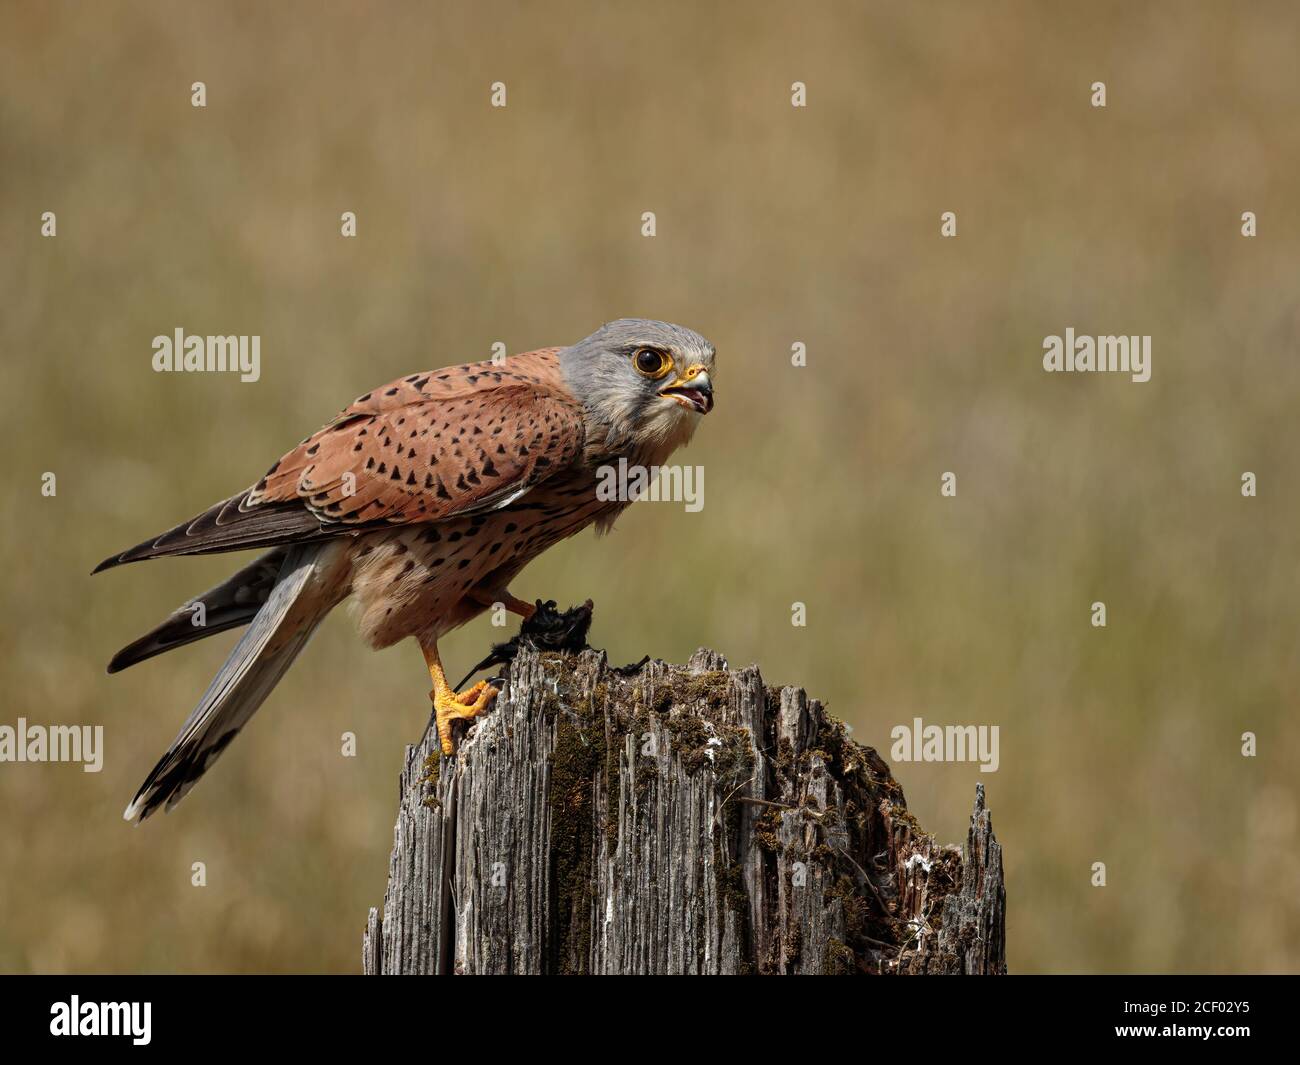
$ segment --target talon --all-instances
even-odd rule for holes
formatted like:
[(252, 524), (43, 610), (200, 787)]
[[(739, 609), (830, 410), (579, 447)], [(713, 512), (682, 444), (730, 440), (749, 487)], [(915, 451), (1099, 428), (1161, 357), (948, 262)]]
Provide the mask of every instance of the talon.
[(455, 747), (452, 736), (452, 724), (456, 719), (469, 720), (484, 712), (492, 704), (499, 691), (484, 681), (479, 681), (462, 693), (456, 693), (447, 682), (435, 643), (431, 642), (422, 648), (434, 687), (429, 694), (433, 705), (435, 722), (444, 755), (450, 756), (454, 753)]
[(459, 694), (447, 689), (442, 693), (436, 688), (429, 693), (433, 703), (436, 725), (443, 753), (450, 757), (455, 751), (451, 724), (457, 719), (470, 720), (489, 708), (499, 693), (498, 689), (479, 681), (473, 688)]
[(465, 691), (455, 695), (456, 701), (466, 706), (474, 704), (480, 692), (489, 685), (485, 680), (481, 680)]

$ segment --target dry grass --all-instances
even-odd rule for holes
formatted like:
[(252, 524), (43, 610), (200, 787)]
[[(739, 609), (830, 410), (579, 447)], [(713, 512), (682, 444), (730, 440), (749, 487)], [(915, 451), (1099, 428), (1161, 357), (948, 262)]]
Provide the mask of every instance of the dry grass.
[[(854, 4), (57, 4), (20, 0), (0, 10), (0, 349), (5, 369), (3, 722), (104, 723), (106, 769), (0, 765), (0, 971), (356, 971), (366, 907), (383, 896), (401, 749), (424, 727), (427, 685), (414, 646), (371, 655), (333, 618), (253, 725), (177, 813), (131, 831), (118, 815), (233, 641), (227, 636), (106, 679), (102, 666), (116, 648), (225, 571), (230, 559), (167, 561), (88, 578), (93, 563), (252, 481), (270, 461), (354, 395), (404, 372), (577, 338), (622, 314), (677, 319), (706, 333), (720, 348), (719, 404), (685, 459), (707, 467), (705, 510), (637, 506), (607, 541), (584, 535), (538, 561), (515, 591), (599, 604), (592, 639), (622, 661), (713, 646), (778, 683), (803, 683), (887, 754), (889, 728), (911, 718), (1001, 725), (1002, 769), (987, 780), (996, 829), (1008, 852), (1011, 966), (1018, 971), (1293, 970), (1300, 966), (1295, 605), (1300, 599), (1296, 338), (1298, 82), (1292, 47), (1300, 16), (1286, 4)], [(1154, 378), (1146, 385), (1043, 374), (1040, 341), (1063, 328), (1154, 335)], [(150, 372), (150, 338), (175, 328), (262, 335), (261, 383)], [(921, 822), (947, 840), (962, 840), (977, 774), (972, 766), (894, 765)], [(448, 665), (468, 664), (496, 633), (482, 620), (446, 644)], [(939, 240), (938, 214), (959, 211), (959, 239)], [(507, 81), (510, 107), (489, 111), (487, 86)], [(1086, 107), (1088, 84), (1108, 82), (1109, 108)], [(941, 471), (959, 472), (958, 500), (939, 499)], [(1261, 236), (1237, 236), (1244, 209), (1259, 212)], [(360, 237), (340, 239), (337, 218), (358, 211)], [(43, 210), (58, 212), (57, 240), (36, 235)], [(788, 106), (793, 80), (809, 83), (808, 110)], [(1110, 607), (1105, 632), (1086, 623), (1094, 599)], [(207, 110), (189, 107), (189, 83), (208, 82)], [(641, 211), (658, 212), (659, 237), (638, 236)], [(1237, 479), (1257, 472), (1260, 498), (1242, 500)], [(338, 756), (343, 730), (360, 737), (356, 760)], [(808, 343), (809, 367), (789, 367), (792, 341)], [(1237, 753), (1246, 729), (1260, 735), (1259, 758)], [(788, 624), (793, 600), (809, 604), (806, 630)], [(1092, 862), (1107, 862), (1110, 887), (1089, 886)], [(43, 470), (59, 474), (56, 499), (38, 494)], [(189, 886), (196, 860), (207, 862), (208, 887)]]

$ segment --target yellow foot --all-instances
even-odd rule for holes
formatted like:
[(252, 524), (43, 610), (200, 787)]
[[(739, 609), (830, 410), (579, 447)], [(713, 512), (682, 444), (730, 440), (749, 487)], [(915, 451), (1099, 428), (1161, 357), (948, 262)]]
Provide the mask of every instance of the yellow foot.
[[(480, 694), (484, 689), (489, 687), (486, 681), (481, 680), (465, 691), (454, 695), (455, 700), (463, 705), (468, 706), (474, 705)], [(494, 688), (492, 695), (497, 694)]]
[(436, 725), (443, 753), (450, 757), (455, 751), (452, 735), (452, 722), (457, 719), (468, 720), (477, 716), (489, 708), (498, 694), (498, 690), (484, 681), (480, 681), (464, 692), (457, 694), (448, 687), (442, 688), (435, 687), (429, 694), (433, 703)]

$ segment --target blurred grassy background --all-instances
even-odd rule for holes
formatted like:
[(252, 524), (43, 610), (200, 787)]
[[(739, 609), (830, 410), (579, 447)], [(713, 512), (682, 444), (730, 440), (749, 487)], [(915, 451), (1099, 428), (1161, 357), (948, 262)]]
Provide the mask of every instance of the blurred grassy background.
[[(683, 459), (706, 466), (706, 508), (634, 507), (607, 541), (586, 534), (552, 551), (515, 582), (517, 594), (599, 602), (592, 639), (619, 661), (712, 646), (776, 683), (804, 684), (886, 755), (897, 722), (1000, 724), (1002, 768), (894, 764), (916, 816), (945, 841), (963, 841), (976, 780), (984, 780), (1007, 862), (1010, 960), (1014, 971), (1274, 971), (1300, 968), (1297, 680), (1297, 308), (1300, 14), (1287, 4), (976, 4), (4, 3), (0, 8), (0, 347), (4, 376), (2, 722), (104, 723), (106, 767), (0, 765), (0, 971), (357, 971), (365, 909), (383, 898), (402, 750), (425, 725), (427, 682), (414, 644), (368, 654), (342, 611), (329, 621), (259, 718), (177, 812), (132, 831), (119, 814), (234, 641), (230, 634), (107, 679), (110, 654), (233, 565), (232, 557), (165, 561), (88, 578), (96, 561), (250, 483), (278, 455), (363, 390), (415, 370), (578, 339), (607, 319), (636, 314), (685, 322), (719, 346), (718, 406)], [(1071, 325), (1082, 333), (1152, 333), (1153, 381), (1043, 374), (1041, 340)], [(262, 335), (262, 381), (151, 372), (151, 337), (174, 330)], [(443, 645), (453, 673), (500, 635), (483, 618)], [(958, 239), (939, 239), (943, 210), (959, 213)], [(942, 471), (959, 473), (958, 499), (939, 498)], [(1241, 211), (1258, 212), (1260, 237), (1239, 236)], [(1259, 499), (1240, 497), (1241, 471), (1259, 474)], [(1090, 628), (1089, 603), (1107, 602), (1109, 628)], [(487, 106), (494, 80), (508, 83), (508, 109)], [(1108, 83), (1107, 109), (1087, 106), (1093, 80)], [(338, 236), (342, 211), (358, 212), (359, 237)], [(1242, 731), (1260, 735), (1258, 758), (1239, 756)], [(357, 732), (359, 757), (339, 757), (342, 731)], [(808, 83), (809, 107), (790, 107), (792, 81)], [(644, 210), (658, 212), (658, 237), (638, 235)], [(1109, 887), (1089, 886), (1092, 862), (1107, 862)], [(45, 210), (58, 213), (57, 239), (38, 236)], [(194, 80), (208, 83), (207, 109), (189, 105)], [(790, 627), (793, 601), (808, 603), (808, 627)], [(189, 886), (193, 861), (207, 862), (208, 887)], [(789, 365), (793, 341), (808, 344), (808, 367)], [(58, 473), (58, 497), (40, 496), (44, 470)]]

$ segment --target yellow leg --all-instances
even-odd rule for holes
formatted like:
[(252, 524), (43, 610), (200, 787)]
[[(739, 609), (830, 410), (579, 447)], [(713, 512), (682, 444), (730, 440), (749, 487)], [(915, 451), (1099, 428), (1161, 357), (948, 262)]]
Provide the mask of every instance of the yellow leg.
[(449, 756), (455, 752), (452, 736), (452, 722), (457, 719), (472, 719), (487, 709), (498, 694), (498, 690), (481, 680), (464, 692), (458, 694), (452, 690), (446, 679), (435, 640), (427, 646), (421, 645), (433, 686), (429, 696), (433, 703), (436, 725), (443, 753)]

